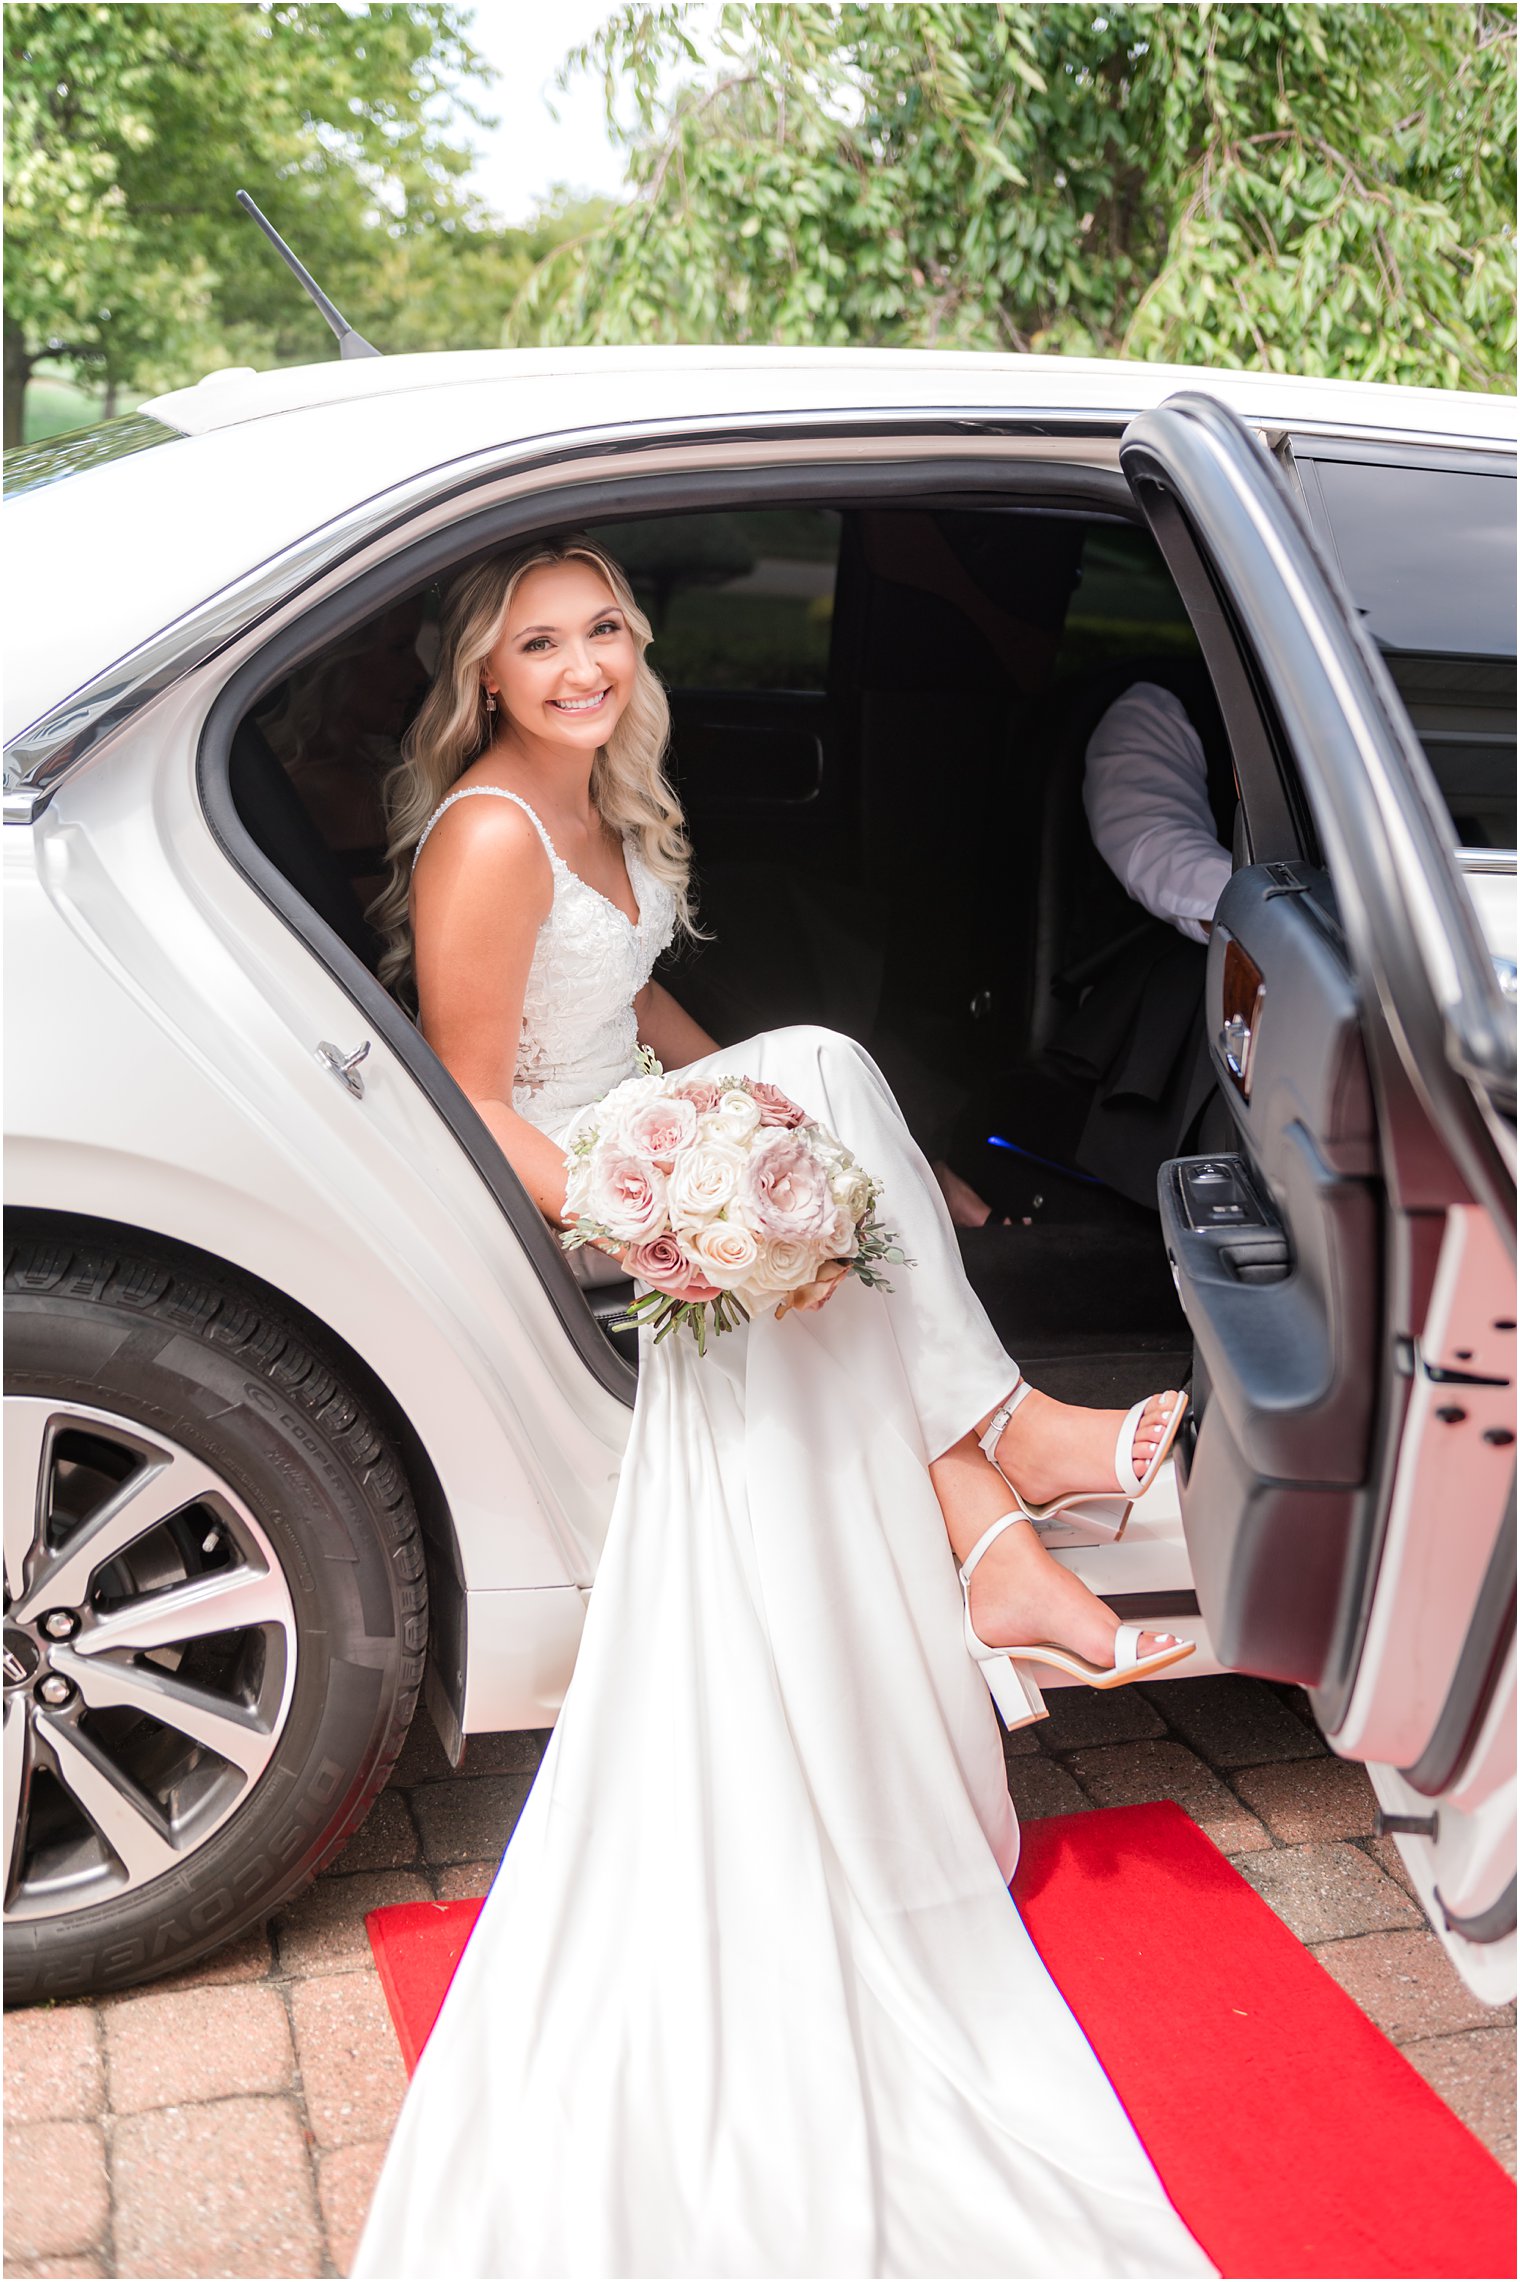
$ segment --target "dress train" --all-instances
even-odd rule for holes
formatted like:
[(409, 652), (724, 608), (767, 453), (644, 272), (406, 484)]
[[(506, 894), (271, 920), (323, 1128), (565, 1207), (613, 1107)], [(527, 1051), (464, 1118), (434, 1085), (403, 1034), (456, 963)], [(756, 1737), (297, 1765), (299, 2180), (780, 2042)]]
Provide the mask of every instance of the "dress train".
[(956, 1569), (926, 1466), (995, 1406), (1019, 1376), (966, 1281), (943, 1197), (870, 1054), (837, 1032), (801, 1026), (763, 1033), (695, 1061), (684, 1074), (742, 1073), (772, 1081), (825, 1121), (884, 1184), (879, 1211), (917, 1265), (888, 1268), (890, 1295), (849, 1280), (821, 1312), (756, 1317), (698, 1354), (686, 1334), (642, 1339), (638, 1400), (574, 1674), (539, 1773), (405, 2102), (353, 2271), (358, 2276), (502, 2277), (1213, 2276), (1007, 1896), (1019, 1843), (993, 1707), (964, 1643)]

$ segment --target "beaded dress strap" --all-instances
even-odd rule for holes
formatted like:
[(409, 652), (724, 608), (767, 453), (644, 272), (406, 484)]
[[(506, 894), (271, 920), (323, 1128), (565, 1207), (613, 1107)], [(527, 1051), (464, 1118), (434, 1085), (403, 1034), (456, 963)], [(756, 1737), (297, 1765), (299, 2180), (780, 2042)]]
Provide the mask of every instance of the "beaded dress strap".
[(478, 795), (488, 795), (505, 798), (519, 805), (530, 818), (538, 831), (552, 866), (558, 867), (563, 864), (544, 825), (523, 797), (505, 788), (485, 785), (457, 789), (445, 798), (429, 819), (415, 847), (412, 860), (413, 869), (431, 830), (448, 808), (457, 800)]

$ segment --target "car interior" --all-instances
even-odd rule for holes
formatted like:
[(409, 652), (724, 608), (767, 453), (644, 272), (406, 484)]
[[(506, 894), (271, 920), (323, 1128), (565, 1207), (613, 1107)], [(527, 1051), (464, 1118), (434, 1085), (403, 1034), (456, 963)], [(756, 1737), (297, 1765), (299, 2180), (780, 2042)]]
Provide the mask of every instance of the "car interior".
[[(714, 940), (671, 952), (655, 969), (664, 986), (723, 1044), (794, 1021), (822, 1023), (856, 1036), (881, 1065), (926, 1156), (946, 1163), (993, 1207), (987, 1224), (957, 1230), (968, 1275), (1000, 1335), (1030, 1376), (1062, 1399), (1118, 1405), (1188, 1375), (1193, 1348), (1162, 1242), (1155, 1177), (1163, 1158), (1231, 1147), (1231, 1124), (1204, 1051), (1204, 950), (1132, 902), (1094, 849), (1081, 799), (1086, 746), (1108, 705), (1139, 681), (1179, 697), (1204, 746), (1217, 837), (1240, 858), (1243, 830), (1226, 724), (1171, 572), (1144, 522), (1114, 507), (956, 494), (723, 507), (589, 519), (579, 525), (623, 563), (656, 632), (650, 660), (668, 688), (674, 724), (669, 769), (694, 842), (696, 907)], [(364, 912), (382, 882), (384, 776), (428, 683), (440, 589), (435, 579), (402, 596), (262, 690), (233, 735), (228, 790), (244, 830), (285, 881), (373, 975), (379, 946)], [(1466, 840), (1513, 846), (1513, 664), (1403, 651), (1396, 672)], [(636, 1363), (635, 1334), (610, 1328), (633, 1287), (565, 1280), (564, 1306), (587, 1310), (622, 1356)], [(1139, 1074), (1118, 1043), (1139, 1025), (1155, 1047)]]

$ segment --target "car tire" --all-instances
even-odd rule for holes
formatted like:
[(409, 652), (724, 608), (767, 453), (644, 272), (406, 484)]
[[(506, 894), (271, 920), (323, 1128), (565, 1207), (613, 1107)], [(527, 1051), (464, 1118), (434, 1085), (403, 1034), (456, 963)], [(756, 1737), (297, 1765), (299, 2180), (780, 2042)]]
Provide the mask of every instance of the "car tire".
[(395, 1447), (311, 1328), (231, 1272), (154, 1240), (25, 1233), (8, 1245), (5, 1265), (7, 1458), (5, 2003), (121, 1989), (190, 1964), (247, 1932), (302, 1889), (356, 1829), (386, 1782), (417, 1702), (426, 1645), (426, 1583), (418, 1514)]

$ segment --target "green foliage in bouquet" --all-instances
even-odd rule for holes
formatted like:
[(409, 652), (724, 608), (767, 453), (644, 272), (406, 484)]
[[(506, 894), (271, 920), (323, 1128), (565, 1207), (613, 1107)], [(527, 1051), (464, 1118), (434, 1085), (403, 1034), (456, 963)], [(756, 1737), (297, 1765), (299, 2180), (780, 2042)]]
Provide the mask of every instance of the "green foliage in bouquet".
[(645, 1323), (654, 1328), (654, 1344), (658, 1344), (671, 1330), (684, 1326), (694, 1338), (700, 1355), (705, 1355), (709, 1308), (714, 1335), (737, 1327), (740, 1320), (750, 1321), (749, 1312), (734, 1292), (722, 1292), (714, 1301), (682, 1301), (672, 1294), (651, 1290), (614, 1320), (616, 1329)]

